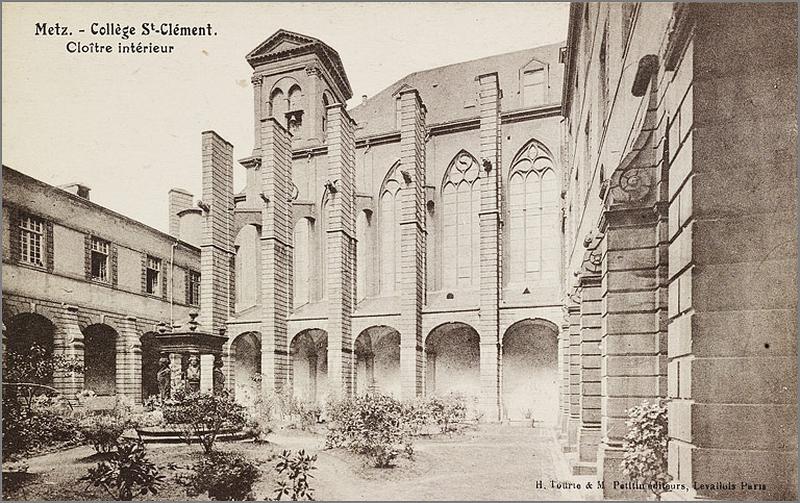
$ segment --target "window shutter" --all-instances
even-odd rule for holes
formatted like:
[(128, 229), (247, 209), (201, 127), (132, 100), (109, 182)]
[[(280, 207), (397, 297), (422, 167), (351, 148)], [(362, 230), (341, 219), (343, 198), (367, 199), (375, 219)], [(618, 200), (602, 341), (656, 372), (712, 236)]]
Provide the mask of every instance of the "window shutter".
[(161, 262), (161, 270), (160, 274), (161, 276), (162, 298), (167, 299), (168, 297), (168, 291), (167, 287), (168, 277), (167, 272), (166, 261), (160, 258)]
[(111, 244), (110, 249), (110, 259), (109, 257), (110, 265), (110, 273), (111, 283), (113, 287), (118, 287), (118, 248), (115, 244)]
[(9, 232), (9, 240), (10, 238), (9, 249), (10, 259), (15, 262), (20, 262), (20, 243), (21, 239), (20, 224), (20, 213), (18, 209), (10, 206), (9, 211), (9, 223), (10, 227)]
[(184, 275), (185, 297), (185, 304), (190, 305), (190, 284), (191, 270), (187, 268), (183, 268)]
[(54, 245), (53, 238), (54, 234), (53, 229), (53, 223), (50, 221), (45, 221), (45, 238), (46, 256), (45, 258), (46, 268), (48, 272), (52, 272), (54, 269)]
[(147, 292), (147, 254), (142, 252), (141, 259), (142, 263), (141, 270), (141, 293), (146, 294)]
[(85, 277), (87, 280), (91, 280), (91, 249), (92, 239), (91, 235), (84, 235), (85, 255)]

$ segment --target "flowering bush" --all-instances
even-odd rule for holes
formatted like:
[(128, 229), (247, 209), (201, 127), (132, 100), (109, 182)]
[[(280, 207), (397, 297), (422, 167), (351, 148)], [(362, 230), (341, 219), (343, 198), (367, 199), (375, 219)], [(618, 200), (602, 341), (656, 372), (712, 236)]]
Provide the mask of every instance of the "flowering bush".
[(21, 401), (15, 393), (4, 393), (2, 399), (2, 449), (4, 461), (28, 456), (54, 447), (78, 445), (81, 441), (78, 425), (78, 414), (71, 411), (67, 405), (57, 399), (42, 396), (34, 397), (27, 405)]
[(413, 447), (409, 439), (403, 404), (390, 396), (367, 395), (362, 397), (346, 399), (329, 404), (329, 415), (331, 422), (326, 439), (326, 447), (343, 447), (355, 453), (365, 456), (377, 467), (388, 467), (403, 452), (410, 458), (413, 454)]
[(192, 474), (179, 482), (186, 486), (187, 494), (192, 497), (207, 493), (212, 500), (225, 500), (236, 501), (253, 500), (253, 486), (260, 477), (260, 472), (255, 464), (240, 454), (221, 452), (212, 452), (207, 454), (196, 464), (192, 468)]
[(429, 416), (434, 423), (440, 428), (441, 433), (449, 433), (458, 430), (458, 424), (465, 420), (467, 411), (466, 402), (463, 396), (456, 394), (451, 394), (443, 397), (432, 397), (427, 401), (426, 406), (429, 412)]
[(89, 444), (93, 445), (94, 449), (99, 453), (110, 452), (117, 445), (117, 441), (124, 431), (126, 427), (126, 422), (115, 415), (98, 414), (89, 416), (80, 421), (79, 426), (80, 432)]
[(646, 401), (628, 411), (628, 419), (626, 423), (629, 429), (623, 441), (624, 454), (622, 466), (625, 475), (632, 480), (646, 485), (655, 495), (656, 499), (660, 500), (661, 493), (665, 492), (667, 484), (671, 479), (667, 472), (667, 455), (668, 433), (667, 409), (665, 400), (659, 400), (653, 403)]

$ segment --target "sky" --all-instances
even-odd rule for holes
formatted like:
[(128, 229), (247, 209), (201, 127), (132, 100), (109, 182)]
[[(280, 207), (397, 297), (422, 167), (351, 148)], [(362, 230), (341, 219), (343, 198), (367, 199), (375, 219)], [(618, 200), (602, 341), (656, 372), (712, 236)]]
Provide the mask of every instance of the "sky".
[[(164, 3), (108, 4), (2, 3), (2, 164), (54, 185), (79, 182), (91, 187), (91, 200), (165, 232), (168, 228), (167, 193), (171, 187), (182, 187), (199, 197), (201, 184), (201, 131), (213, 129), (234, 145), (234, 159), (246, 158), (253, 148), (253, 91), (245, 55), (281, 27), (319, 38), (339, 52), (353, 89), (351, 107), (410, 73), (439, 66), (562, 41), (566, 38), (569, 3)], [(90, 36), (91, 23), (141, 26), (145, 22), (204, 26), (211, 22), (216, 37), (132, 37), (126, 42), (114, 36)], [(68, 41), (112, 44), (144, 41), (176, 46), (172, 54), (70, 54), (64, 49)], [(35, 35), (36, 23), (66, 26), (73, 36)], [(244, 182), (244, 167), (235, 165), (235, 190), (240, 191)]]

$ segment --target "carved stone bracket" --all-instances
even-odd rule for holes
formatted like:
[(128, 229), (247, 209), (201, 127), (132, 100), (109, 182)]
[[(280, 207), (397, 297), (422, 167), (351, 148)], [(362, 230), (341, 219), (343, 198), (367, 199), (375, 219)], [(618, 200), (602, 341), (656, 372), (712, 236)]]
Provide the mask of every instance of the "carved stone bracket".
[(595, 276), (601, 274), (602, 264), (602, 251), (599, 246), (604, 237), (603, 233), (596, 229), (594, 229), (585, 236), (583, 244), (586, 249), (578, 276)]

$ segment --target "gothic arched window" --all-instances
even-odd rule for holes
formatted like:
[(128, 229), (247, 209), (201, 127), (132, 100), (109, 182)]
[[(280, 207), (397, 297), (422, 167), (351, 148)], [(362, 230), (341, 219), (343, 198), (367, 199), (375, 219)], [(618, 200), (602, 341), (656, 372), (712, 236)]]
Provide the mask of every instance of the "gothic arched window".
[(554, 224), (558, 209), (558, 184), (554, 170), (552, 158), (548, 151), (535, 140), (531, 140), (519, 151), (512, 164), (509, 181), (510, 251), (510, 283), (525, 283), (541, 278), (543, 274), (558, 271), (558, 240), (556, 234), (550, 230), (556, 228)]
[(363, 300), (367, 294), (367, 289), (368, 259), (369, 253), (368, 248), (368, 231), (370, 223), (367, 211), (359, 211), (356, 218), (356, 296), (356, 302)]
[(443, 251), (443, 273), (442, 284), (444, 288), (466, 288), (479, 286), (479, 260), (480, 242), (479, 227), (480, 193), (479, 179), (480, 171), (478, 161), (470, 154), (462, 149), (452, 160), (445, 173), (442, 185)]
[(390, 169), (383, 183), (380, 194), (380, 211), (379, 215), (380, 237), (380, 290), (382, 295), (393, 295), (396, 291), (396, 284), (399, 279), (400, 261), (400, 226), (399, 219), (401, 202), (400, 198), (403, 181), (397, 161)]

